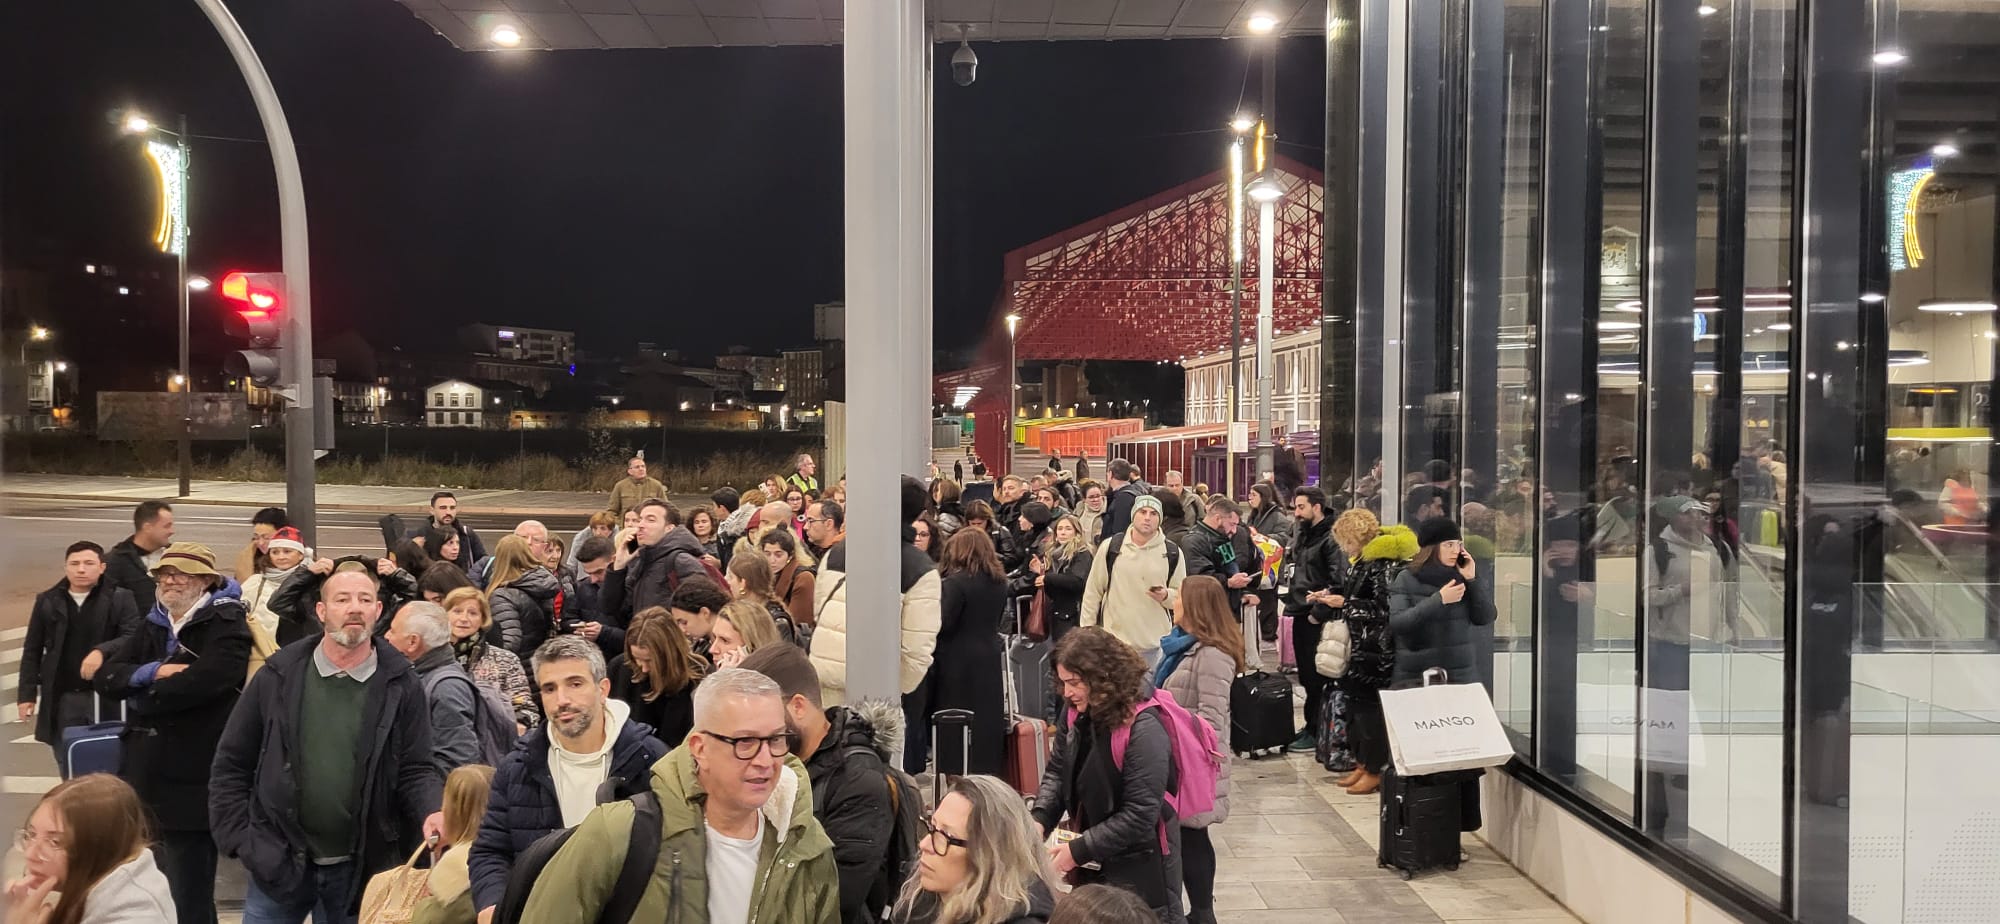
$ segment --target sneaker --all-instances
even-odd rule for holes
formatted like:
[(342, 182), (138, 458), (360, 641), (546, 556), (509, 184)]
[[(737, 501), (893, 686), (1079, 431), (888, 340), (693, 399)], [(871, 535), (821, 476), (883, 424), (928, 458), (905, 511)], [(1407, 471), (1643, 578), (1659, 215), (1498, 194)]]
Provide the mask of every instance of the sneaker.
[(1287, 746), (1287, 751), (1295, 753), (1312, 753), (1316, 748), (1316, 737), (1309, 731), (1302, 733)]

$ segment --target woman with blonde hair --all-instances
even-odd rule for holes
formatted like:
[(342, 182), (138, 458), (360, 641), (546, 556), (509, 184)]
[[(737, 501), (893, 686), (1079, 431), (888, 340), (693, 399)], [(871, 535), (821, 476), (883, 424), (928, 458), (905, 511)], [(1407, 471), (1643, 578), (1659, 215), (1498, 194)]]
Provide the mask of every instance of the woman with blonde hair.
[(781, 636), (779, 628), (766, 606), (747, 599), (739, 599), (728, 604), (716, 615), (711, 632), (712, 638), (710, 653), (718, 669), (739, 666), (745, 657), (756, 650), (785, 641)]
[(427, 879), (427, 894), (413, 910), (412, 924), (464, 924), (475, 921), (477, 914), (470, 889), (468, 855), (486, 811), (495, 768), (480, 763), (458, 767), (445, 780), (442, 803), (443, 831), (437, 847), (439, 851)]
[(1046, 921), (1054, 909), (1055, 877), (1022, 799), (1012, 787), (992, 776), (972, 775), (957, 778), (925, 821), (926, 831), (919, 841), (917, 868), (903, 886), (889, 914), (890, 924), (1029, 924)]
[(486, 595), (475, 588), (468, 586), (451, 590), (438, 602), (446, 611), (455, 659), (477, 684), (497, 692), (512, 705), (517, 723), (523, 731), (539, 724), (541, 718), (534, 692), (521, 661), (516, 655), (488, 642), (488, 634), (493, 622)]
[(739, 602), (749, 602), (765, 609), (779, 637), (786, 642), (796, 643), (797, 634), (788, 610), (775, 597), (773, 570), (769, 561), (761, 554), (733, 556), (726, 573), (729, 589)]
[(611, 695), (631, 707), (630, 718), (650, 726), (657, 738), (669, 748), (678, 747), (693, 729), (693, 692), (708, 670), (708, 664), (692, 651), (690, 643), (666, 608), (653, 606), (636, 614), (626, 630), (625, 651), (608, 664)]
[[(1232, 683), (1246, 668), (1243, 633), (1230, 610), (1227, 592), (1216, 578), (1207, 574), (1187, 577), (1173, 603), (1175, 632), (1162, 647), (1170, 649), (1178, 638), (1189, 639), (1188, 646), (1162, 662), (1159, 683), (1184, 709), (1208, 722), (1215, 731), (1220, 753), (1231, 754), (1229, 713)], [(1183, 882), (1192, 906), (1187, 918), (1193, 924), (1215, 921), (1214, 882), (1217, 856), (1207, 829), (1229, 817), (1229, 761), (1222, 761), (1216, 785), (1213, 809), (1181, 818)]]
[(557, 624), (556, 600), (560, 592), (558, 579), (534, 554), (526, 539), (511, 534), (498, 541), (487, 575), (488, 601), (497, 637), (490, 640), (523, 657), (531, 655), (550, 635)]
[[(7, 884), (5, 891), (10, 911), (6, 921), (30, 924), (155, 924), (178, 919), (169, 884), (153, 857), (145, 809), (131, 786), (116, 776), (100, 773), (81, 776), (52, 788), (40, 799), (15, 838), (25, 860), (24, 876)], [(49, 908), (51, 893), (61, 893)]]
[(1393, 634), (1390, 629), (1391, 586), (1418, 550), (1416, 535), (1406, 526), (1381, 527), (1373, 512), (1357, 508), (1343, 512), (1333, 526), (1333, 537), (1351, 562), (1337, 614), (1348, 625), (1350, 641), (1344, 673), (1336, 680), (1356, 768), (1337, 782), (1354, 795), (1368, 795), (1377, 791), (1390, 759), (1386, 725), (1380, 706), (1380, 692), (1390, 686), (1396, 658)]

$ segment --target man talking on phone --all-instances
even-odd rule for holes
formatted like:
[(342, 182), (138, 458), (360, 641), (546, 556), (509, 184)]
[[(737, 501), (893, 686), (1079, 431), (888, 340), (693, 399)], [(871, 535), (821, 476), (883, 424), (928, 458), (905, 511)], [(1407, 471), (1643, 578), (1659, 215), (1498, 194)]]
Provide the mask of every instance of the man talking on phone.
[(1293, 512), (1299, 528), (1285, 557), (1290, 579), (1281, 582), (1280, 595), (1285, 614), (1292, 619), (1292, 642), (1300, 684), (1304, 688), (1307, 728), (1287, 747), (1290, 752), (1311, 753), (1315, 748), (1316, 737), (1312, 726), (1316, 723), (1331, 680), (1317, 673), (1315, 658), (1324, 624), (1338, 616), (1335, 611), (1346, 603), (1337, 591), (1346, 583), (1347, 559), (1332, 535), (1334, 517), (1327, 515), (1325, 491), (1315, 486), (1301, 486), (1293, 492)]

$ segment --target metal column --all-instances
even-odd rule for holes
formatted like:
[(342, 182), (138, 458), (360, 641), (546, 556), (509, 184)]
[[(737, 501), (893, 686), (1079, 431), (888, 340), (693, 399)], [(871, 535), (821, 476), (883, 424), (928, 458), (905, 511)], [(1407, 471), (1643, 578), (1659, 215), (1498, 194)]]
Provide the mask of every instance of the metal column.
[(931, 459), (933, 259), (932, 234), (932, 64), (936, 54), (930, 25), (920, 0), (914, 14), (899, 22), (905, 46), (913, 51), (900, 59), (901, 81), (899, 87), (901, 167), (897, 197), (902, 242), (899, 253), (901, 297), (897, 300), (900, 344), (894, 361), (903, 379), (897, 413), (901, 426), (896, 472), (923, 475)]
[[(924, 264), (923, 210), (927, 173), (921, 161), (923, 146), (911, 141), (927, 124), (923, 95), (909, 84), (925, 71), (929, 48), (923, 0), (849, 0), (845, 5), (843, 60), (846, 317), (848, 401), (856, 410), (845, 429), (851, 512), (846, 521), (846, 594), (849, 612), (871, 617), (851, 620), (847, 645), (849, 702), (865, 698), (899, 699), (900, 621), (880, 615), (900, 613), (900, 475), (909, 465), (904, 453), (910, 428), (894, 411), (907, 407), (910, 378), (903, 372), (914, 338), (904, 331), (906, 318), (925, 307), (914, 286)], [(920, 397), (928, 409), (929, 383), (927, 374)], [(899, 203), (897, 208), (876, 208), (871, 203)], [(920, 360), (928, 367), (928, 344)]]

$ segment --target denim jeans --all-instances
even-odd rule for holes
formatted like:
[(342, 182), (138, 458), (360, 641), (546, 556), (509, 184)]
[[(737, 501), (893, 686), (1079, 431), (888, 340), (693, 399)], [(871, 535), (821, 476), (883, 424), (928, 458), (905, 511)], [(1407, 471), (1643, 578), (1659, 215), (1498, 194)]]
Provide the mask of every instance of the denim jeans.
[(248, 886), (242, 918), (243, 924), (301, 924), (309, 913), (314, 924), (354, 924), (356, 916), (348, 911), (348, 901), (356, 871), (355, 862), (349, 861), (336, 864), (311, 866), (313, 881), (310, 893), (289, 901), (277, 899), (264, 894), (253, 879)]

